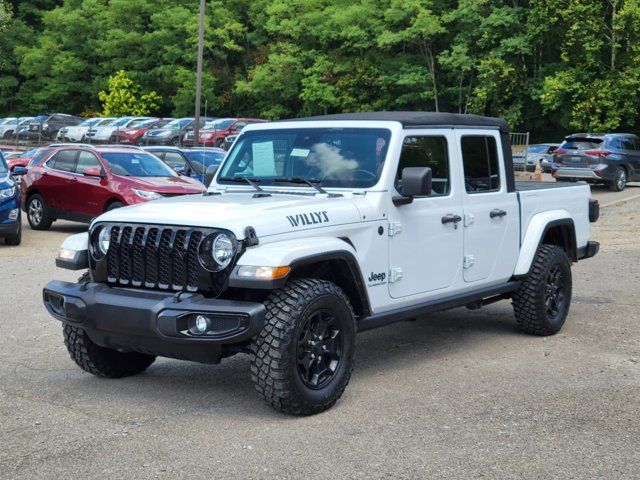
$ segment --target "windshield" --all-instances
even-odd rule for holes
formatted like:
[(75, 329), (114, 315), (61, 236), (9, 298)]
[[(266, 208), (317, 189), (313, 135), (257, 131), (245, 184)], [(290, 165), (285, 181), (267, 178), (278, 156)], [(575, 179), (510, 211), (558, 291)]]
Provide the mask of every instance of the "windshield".
[(225, 129), (231, 125), (234, 121), (234, 119), (219, 119), (206, 123), (203, 128), (204, 129)]
[(194, 150), (185, 152), (186, 155), (189, 159), (195, 173), (206, 173), (207, 168), (212, 165), (219, 165), (226, 154), (221, 152), (202, 151)]
[(25, 158), (30, 157), (36, 153), (39, 149), (38, 148), (34, 148), (34, 149), (29, 150), (21, 154), (20, 157)]
[(53, 150), (48, 148), (47, 148), (43, 148), (36, 152), (35, 152), (29, 161), (29, 165), (37, 164)]
[(165, 125), (163, 128), (168, 129), (178, 129), (188, 125), (191, 121), (191, 119), (187, 118), (183, 119), (180, 119), (174, 120)]
[(175, 172), (158, 158), (147, 153), (141, 152), (106, 152), (101, 155), (107, 163), (112, 173), (121, 176), (150, 177), (163, 177), (178, 176)]
[(130, 120), (131, 122), (131, 117), (124, 117), (122, 118), (113, 120), (113, 121), (107, 124), (109, 126), (122, 126), (126, 125)]
[(381, 128), (297, 128), (291, 129), (259, 130), (247, 132), (240, 135), (228, 155), (218, 179), (219, 183), (231, 183), (234, 177), (248, 177), (259, 180), (261, 186), (265, 185), (294, 186), (275, 180), (286, 178), (300, 178), (309, 180), (320, 181), (323, 187), (356, 188), (367, 188), (376, 184), (381, 173), (388, 147), (391, 134), (389, 130)]
[(132, 122), (130, 126), (128, 127), (132, 129), (141, 128), (146, 128), (152, 125), (157, 122), (157, 119), (146, 119), (144, 120), (139, 120)]
[(97, 125), (103, 120), (99, 118), (90, 118), (92, 119), (88, 119), (79, 124), (80, 127), (89, 127)]
[(48, 119), (50, 117), (46, 115), (41, 115), (41, 116), (34, 117), (32, 121), (35, 123), (41, 123)]

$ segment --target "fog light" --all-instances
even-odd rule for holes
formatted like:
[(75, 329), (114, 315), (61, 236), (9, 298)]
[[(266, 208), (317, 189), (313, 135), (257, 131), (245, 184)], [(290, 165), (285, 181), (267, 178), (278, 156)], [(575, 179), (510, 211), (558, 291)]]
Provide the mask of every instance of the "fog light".
[(198, 315), (195, 320), (195, 332), (200, 334), (204, 333), (208, 330), (209, 326), (209, 320), (206, 316)]
[(17, 219), (19, 215), (19, 209), (14, 209), (10, 211), (8, 217), (11, 220), (17, 220)]

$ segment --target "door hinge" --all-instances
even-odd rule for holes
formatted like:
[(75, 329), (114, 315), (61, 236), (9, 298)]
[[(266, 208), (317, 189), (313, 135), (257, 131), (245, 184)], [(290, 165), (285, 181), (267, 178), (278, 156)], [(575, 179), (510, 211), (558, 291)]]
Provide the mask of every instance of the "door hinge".
[(475, 257), (472, 255), (465, 255), (463, 259), (463, 269), (467, 269), (471, 267), (475, 264)]
[(389, 277), (389, 283), (394, 283), (400, 280), (401, 280), (403, 275), (402, 270), (400, 267), (395, 267), (390, 270)]
[(388, 234), (389, 236), (393, 236), (401, 233), (402, 231), (402, 224), (399, 222), (390, 222), (388, 228)]
[(474, 215), (469, 213), (468, 214), (464, 214), (464, 226), (467, 227), (473, 224), (475, 219)]

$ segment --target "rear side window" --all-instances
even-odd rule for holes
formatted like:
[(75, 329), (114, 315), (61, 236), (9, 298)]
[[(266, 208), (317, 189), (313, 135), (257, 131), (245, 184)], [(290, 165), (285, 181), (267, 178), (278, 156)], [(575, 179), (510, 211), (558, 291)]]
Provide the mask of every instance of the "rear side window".
[[(595, 149), (599, 148), (602, 144), (603, 140), (599, 139), (589, 138), (580, 139), (576, 138), (568, 139), (558, 148), (562, 149), (573, 150), (586, 150)], [(614, 148), (620, 148), (619, 146)]]
[(620, 142), (621, 146), (620, 148), (627, 150), (635, 150), (635, 147), (632, 139), (628, 137), (620, 137)]
[(461, 140), (461, 145), (463, 164), (465, 183), (465, 188), (468, 193), (480, 193), (496, 191), (500, 190), (500, 179), (497, 148), (496, 139), (492, 136), (463, 136)]
[(445, 137), (433, 136), (413, 136), (405, 138), (399, 162), (395, 183), (396, 188), (400, 193), (401, 189), (401, 184), (402, 170), (407, 167), (429, 167), (432, 171), (432, 196), (441, 196), (448, 195), (450, 190), (450, 181), (449, 166), (447, 142)]
[(76, 163), (77, 151), (75, 150), (61, 150), (54, 154), (52, 158), (47, 162), (47, 166), (56, 170), (71, 172), (74, 172)]

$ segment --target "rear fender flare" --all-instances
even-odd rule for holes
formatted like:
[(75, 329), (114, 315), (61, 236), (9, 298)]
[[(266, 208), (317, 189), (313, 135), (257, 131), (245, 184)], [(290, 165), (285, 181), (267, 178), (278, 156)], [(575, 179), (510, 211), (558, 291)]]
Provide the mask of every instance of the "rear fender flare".
[(576, 260), (576, 244), (575, 227), (574, 222), (569, 212), (565, 210), (552, 210), (534, 215), (531, 219), (527, 228), (521, 247), (520, 252), (514, 273), (514, 277), (522, 276), (526, 276), (529, 272), (538, 248), (548, 231), (555, 226), (566, 225), (571, 231), (569, 258), (574, 261)]

